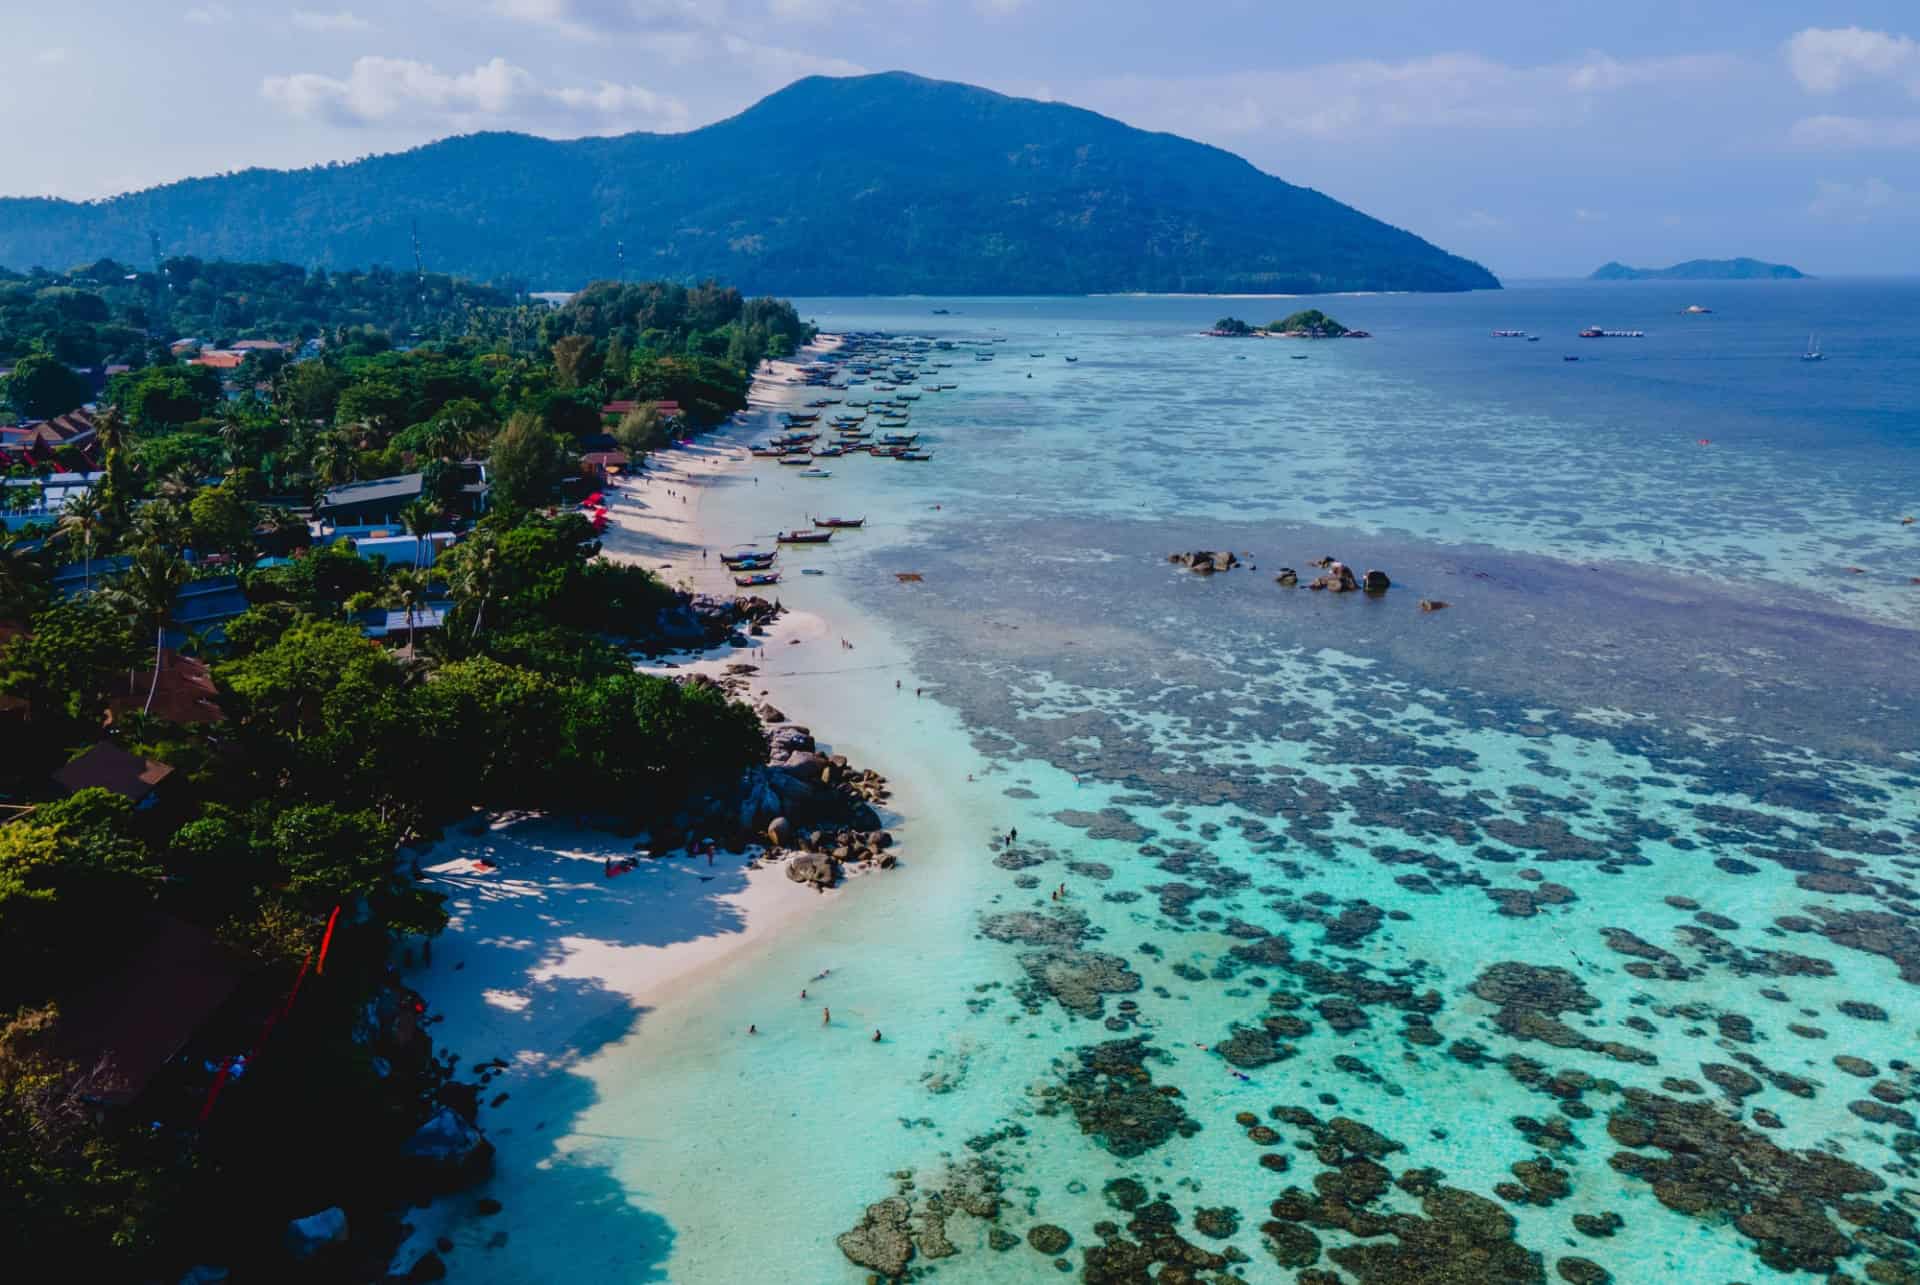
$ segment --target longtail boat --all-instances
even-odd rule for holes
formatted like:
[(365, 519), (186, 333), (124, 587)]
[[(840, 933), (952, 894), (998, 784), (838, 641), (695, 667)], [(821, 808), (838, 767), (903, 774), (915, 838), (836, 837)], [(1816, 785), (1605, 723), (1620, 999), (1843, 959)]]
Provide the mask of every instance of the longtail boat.
[(779, 544), (823, 544), (830, 541), (834, 532), (830, 530), (796, 530), (779, 533), (776, 538)]
[(746, 587), (777, 584), (780, 580), (780, 573), (771, 571), (748, 574), (736, 575), (732, 579), (737, 586)]
[(856, 529), (864, 526), (865, 518), (848, 518), (829, 517), (812, 519), (814, 526), (820, 528), (845, 529)]
[(932, 452), (907, 450), (901, 450), (895, 454), (893, 458), (905, 461), (924, 462), (933, 458)]

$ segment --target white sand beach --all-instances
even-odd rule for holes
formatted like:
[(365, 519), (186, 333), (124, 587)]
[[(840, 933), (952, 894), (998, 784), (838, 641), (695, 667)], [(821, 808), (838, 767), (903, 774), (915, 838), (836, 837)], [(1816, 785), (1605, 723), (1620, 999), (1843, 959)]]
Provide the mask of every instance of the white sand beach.
[[(425, 957), (417, 955), (407, 978), (429, 1001), (437, 1048), (458, 1055), (463, 1076), (482, 1063), (505, 1063), (484, 1085), (481, 1124), (500, 1147), (503, 1172), (517, 1168), (512, 1136), (560, 1125), (579, 1109), (582, 1063), (610, 1044), (629, 1038), (650, 1019), (755, 957), (776, 934), (834, 904), (861, 881), (821, 893), (787, 879), (783, 863), (759, 861), (760, 850), (704, 856), (678, 852), (639, 855), (635, 839), (590, 828), (569, 817), (504, 815), (452, 831), (419, 858), (426, 886), (447, 896), (450, 923)], [(717, 557), (702, 560), (701, 549), (717, 550), (725, 534), (704, 528), (702, 500), (719, 480), (737, 480), (751, 457), (740, 447), (706, 440), (654, 453), (645, 473), (609, 490), (609, 524), (601, 539), (605, 556), (645, 566), (670, 583), (720, 595), (737, 591)], [(789, 610), (769, 628), (751, 657), (729, 648), (655, 667), (657, 672), (718, 675), (727, 663), (792, 654), (788, 649), (828, 639), (829, 623), (816, 613)], [(413, 1234), (393, 1258), (401, 1272), (445, 1234), (472, 1240), (467, 1198), (453, 1197), (412, 1214)], [(769, 361), (755, 379), (751, 413), (773, 411), (798, 402), (797, 364)], [(754, 681), (755, 698), (785, 702), (788, 683), (770, 667)], [(633, 869), (609, 876), (607, 863), (638, 855)]]
[[(669, 584), (702, 592), (730, 595), (737, 591), (718, 557), (720, 551), (740, 541), (737, 534), (714, 530), (703, 518), (703, 505), (715, 485), (725, 479), (738, 480), (751, 459), (743, 447), (708, 437), (651, 454), (645, 469), (624, 477), (606, 491), (610, 521), (602, 537), (602, 551), (609, 559), (640, 564)], [(798, 374), (803, 361), (840, 346), (836, 336), (823, 336), (790, 361), (768, 360), (756, 373), (749, 394), (749, 416), (798, 407), (807, 391)]]

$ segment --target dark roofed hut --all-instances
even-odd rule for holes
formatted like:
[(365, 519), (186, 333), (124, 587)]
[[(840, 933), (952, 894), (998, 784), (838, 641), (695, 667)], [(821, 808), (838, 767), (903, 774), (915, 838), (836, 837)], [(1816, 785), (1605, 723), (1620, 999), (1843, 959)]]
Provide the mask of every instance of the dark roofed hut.
[(230, 998), (248, 970), (245, 961), (198, 928), (169, 915), (153, 913), (139, 926), (144, 938), (132, 947), (121, 967), (59, 1001), (59, 1019), (52, 1034), (56, 1054), (85, 1066), (104, 1061), (104, 1075), (92, 1087), (93, 1096), (105, 1105), (123, 1105), (137, 1098), (157, 1072), (182, 1050)]
[(137, 809), (152, 806), (157, 800), (159, 787), (175, 770), (169, 765), (131, 753), (108, 741), (101, 741), (53, 773), (53, 780), (70, 794), (89, 788), (102, 788), (124, 797)]

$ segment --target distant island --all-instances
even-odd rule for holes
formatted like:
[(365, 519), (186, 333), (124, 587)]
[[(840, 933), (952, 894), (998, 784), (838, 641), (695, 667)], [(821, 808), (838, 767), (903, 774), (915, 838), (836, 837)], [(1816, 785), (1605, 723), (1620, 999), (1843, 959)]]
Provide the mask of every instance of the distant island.
[(1791, 266), (1742, 257), (1730, 259), (1699, 259), (1686, 261), (1664, 268), (1636, 268), (1617, 262), (1609, 262), (1593, 272), (1588, 279), (1595, 281), (1655, 280), (1694, 281), (1765, 280), (1806, 280), (1808, 275)]
[(796, 295), (1168, 292), (1274, 294), (1499, 289), (1488, 270), (1318, 192), (1264, 173), (1236, 154), (1164, 133), (1150, 132), (1065, 104), (1014, 98), (967, 85), (892, 74), (800, 80), (732, 118), (686, 133), (552, 140), (501, 131), (450, 138), (401, 153), (293, 171), (259, 169), (182, 181), (97, 202), (0, 198), (0, 262), (24, 270), (40, 264), (57, 271), (104, 258), (151, 267), (155, 237), (163, 254), (214, 260), (275, 260), (328, 269), (382, 265), (411, 272), (415, 225), (428, 271), (538, 290), (574, 289), (627, 268), (637, 276), (728, 281), (749, 292)]
[(1214, 337), (1241, 338), (1245, 337), (1258, 338), (1371, 338), (1370, 332), (1362, 330), (1352, 330), (1317, 309), (1309, 309), (1294, 313), (1283, 319), (1270, 322), (1265, 327), (1256, 327), (1241, 319), (1229, 316), (1217, 320), (1207, 333)]

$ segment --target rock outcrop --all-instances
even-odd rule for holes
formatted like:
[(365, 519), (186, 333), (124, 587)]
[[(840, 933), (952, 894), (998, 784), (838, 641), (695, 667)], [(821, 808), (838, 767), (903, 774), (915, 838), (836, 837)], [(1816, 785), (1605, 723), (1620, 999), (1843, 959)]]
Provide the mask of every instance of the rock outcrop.
[(1168, 555), (1168, 562), (1184, 566), (1196, 574), (1209, 575), (1234, 569), (1241, 565), (1237, 556), (1229, 551), (1196, 550), (1187, 552), (1178, 552)]
[(444, 1192), (462, 1189), (484, 1179), (491, 1171), (495, 1149), (477, 1126), (449, 1107), (443, 1107), (416, 1131), (402, 1147), (402, 1161), (413, 1171), (417, 1183), (429, 1192)]
[(349, 1226), (346, 1213), (341, 1207), (334, 1206), (309, 1216), (292, 1220), (288, 1223), (283, 1238), (283, 1243), (290, 1256), (299, 1261), (310, 1260), (336, 1247), (345, 1245), (349, 1237)]

